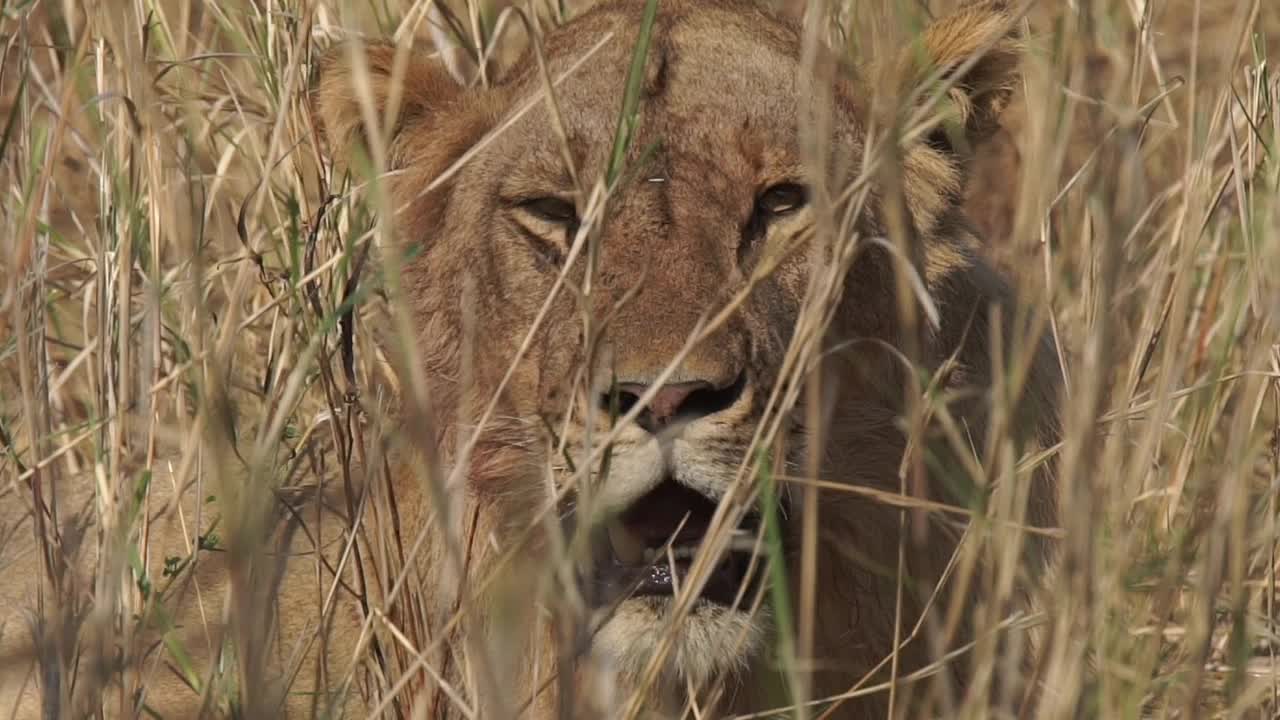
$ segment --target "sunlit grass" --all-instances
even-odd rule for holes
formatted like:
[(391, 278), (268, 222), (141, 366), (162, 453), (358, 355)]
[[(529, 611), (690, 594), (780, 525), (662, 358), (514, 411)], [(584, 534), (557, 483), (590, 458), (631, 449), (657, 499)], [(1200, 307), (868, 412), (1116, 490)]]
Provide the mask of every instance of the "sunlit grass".
[[(428, 435), (422, 377), (392, 372), (419, 353), (405, 327), (398, 257), (376, 250), (395, 230), (385, 186), (386, 144), (331, 167), (307, 105), (316, 51), (336, 38), (425, 37), (425, 2), (130, 2), (114, 3), (10, 2), (0, 7), (0, 178), (0, 587), (0, 639), (38, 631), (41, 653), (0, 656), (0, 699), (17, 687), (35, 688), (58, 716), (147, 716), (159, 687), (188, 686), (213, 716), (275, 717), (292, 684), (327, 689), (312, 696), (314, 716), (328, 718), (357, 694), (392, 717), (515, 713), (533, 701), (504, 692), (519, 634), (543, 618), (528, 598), (567, 585), (586, 534), (553, 549), (546, 568), (504, 562), (494, 573), (448, 589), (424, 588), (413, 563), (424, 528), (403, 526), (396, 492), (352, 493), (361, 478), (380, 484), (397, 437)], [(900, 676), (892, 657), (873, 676), (850, 678), (848, 696), (896, 692), (912, 717), (997, 717), (986, 708), (1016, 706), (991, 681), (1013, 663), (997, 637), (1034, 630), (1042, 704), (1033, 717), (1269, 717), (1280, 709), (1276, 593), (1280, 415), (1277, 278), (1280, 274), (1280, 87), (1272, 65), (1280, 34), (1280, 10), (1267, 2), (1030, 3), (1024, 85), (1006, 117), (1010, 131), (979, 151), (968, 198), (993, 258), (1011, 274), (1030, 311), (1026, 324), (1060, 337), (1066, 374), (1061, 445), (1024, 456), (1010, 416), (961, 469), (922, 454), (917, 460), (984, 490), (984, 502), (962, 508), (859, 487), (844, 490), (876, 503), (971, 524), (946, 581), (990, 601), (972, 608), (975, 643)], [(1060, 570), (1023, 613), (1009, 613), (1019, 543), (1001, 544), (1001, 531), (1025, 528), (1009, 488), (1052, 456), (1064, 487), (1059, 527), (1043, 533), (1062, 553)], [(265, 512), (277, 500), (289, 504), (314, 548), (295, 563), (315, 593), (306, 643), (269, 652), (279, 560)], [(781, 409), (797, 403), (796, 388), (774, 398), (742, 475), (745, 498), (772, 509), (775, 494), (843, 491), (772, 463)], [(888, 52), (925, 19), (892, 3), (831, 3), (844, 45), (859, 54)], [(586, 212), (569, 258), (588, 257), (626, 154), (647, 36), (642, 32), (607, 178), (580, 178)], [(815, 628), (802, 616), (780, 622), (773, 656), (786, 666), (778, 711), (820, 717), (842, 699), (811, 696), (801, 658)], [(418, 468), (437, 508), (456, 575), (464, 574), (464, 520), (449, 499), (450, 471), (427, 449)], [(320, 666), (302, 659), (324, 643), (339, 595), (359, 606), (357, 662)], [(479, 597), (497, 602), (511, 636), (467, 651), (465, 673), (449, 632), (477, 608)], [(473, 53), (504, 23), (523, 33), (523, 23), (475, 8), (455, 18)], [(968, 608), (941, 603), (938, 623), (896, 628), (903, 644), (949, 635)], [(574, 479), (608, 471), (608, 437), (597, 451), (558, 447)], [(767, 576), (807, 577), (803, 562), (784, 566), (774, 515), (765, 513)], [(927, 415), (947, 425), (946, 403), (920, 374), (909, 426)], [(768, 596), (742, 599), (789, 618), (811, 602), (773, 585)], [(572, 596), (555, 612), (581, 641), (597, 623)], [(543, 686), (608, 695), (591, 681), (540, 669)], [(796, 345), (787, 371), (801, 378), (820, 362), (817, 342)], [(977, 680), (962, 694), (940, 678), (963, 654)], [(359, 526), (313, 522), (319, 496)], [(817, 328), (830, 308), (816, 301), (796, 332)], [(540, 29), (573, 9), (541, 2)], [(1014, 392), (1025, 370), (1012, 361), (999, 392)], [(701, 327), (705, 337), (742, 298), (736, 295)], [(39, 591), (37, 616), (8, 611)], [(430, 626), (438, 603), (453, 611), (445, 628)], [(611, 697), (612, 710), (635, 709), (635, 698)], [(288, 669), (283, 686), (270, 679), (268, 664)]]

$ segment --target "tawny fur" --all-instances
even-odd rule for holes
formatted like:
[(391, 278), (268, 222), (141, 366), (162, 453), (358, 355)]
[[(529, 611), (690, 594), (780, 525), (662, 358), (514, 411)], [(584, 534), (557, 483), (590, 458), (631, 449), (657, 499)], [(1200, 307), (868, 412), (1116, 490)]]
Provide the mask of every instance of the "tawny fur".
[[(333, 50), (322, 60), (314, 103), (332, 155), (346, 163), (358, 145), (385, 145), (396, 236), (418, 250), (403, 270), (418, 367), (427, 384), (428, 408), (409, 398), (392, 481), (406, 535), (438, 519), (422, 469), (463, 467), (462, 500), (450, 509), (455, 537), (464, 547), (466, 581), (461, 584), (436, 524), (413, 574), (419, 606), (386, 611), (396, 621), (425, 616), (419, 646), (437, 643), (449, 616), (465, 603), (469, 612), (428, 660), (482, 712), (528, 706), (537, 717), (552, 717), (559, 701), (587, 708), (607, 702), (589, 693), (626, 695), (647, 651), (633, 647), (650, 632), (649, 605), (629, 605), (576, 670), (566, 661), (554, 615), (533, 609), (548, 538), (521, 533), (548, 504), (547, 466), (568, 474), (546, 433), (573, 407), (576, 369), (588, 367), (595, 388), (601, 378), (650, 380), (663, 370), (702, 318), (745, 282), (763, 247), (782, 246), (812, 225), (806, 211), (744, 239), (755, 194), (772, 183), (800, 178), (799, 29), (750, 3), (727, 0), (663, 0), (655, 29), (638, 128), (627, 159), (636, 169), (616, 192), (602, 236), (589, 309), (609, 320), (605, 343), (589, 358), (580, 332), (582, 312), (571, 293), (560, 293), (516, 369), (472, 454), (460, 458), (458, 446), (512, 363), (568, 250), (566, 233), (514, 208), (515, 200), (570, 191), (555, 125), (543, 102), (499, 134), (445, 182), (426, 193), (440, 174), (544, 87), (531, 59), (490, 88), (460, 89), (437, 61), (409, 52), (398, 71), (394, 47), (369, 46), (362, 70), (347, 46)], [(967, 164), (959, 148), (918, 143), (904, 150), (902, 184), (909, 224), (923, 246), (926, 282), (940, 313), (938, 329), (928, 333), (921, 360), (934, 369), (954, 355), (953, 386), (974, 386), (976, 399), (955, 407), (981, 449), (992, 337), (1012, 329), (989, 325), (991, 305), (1013, 317), (1012, 293), (984, 261), (960, 210)], [(902, 369), (888, 347), (901, 342), (891, 265), (883, 250), (869, 249), (854, 263), (827, 339), (833, 406), (821, 471), (824, 479), (896, 492), (905, 438), (898, 423), (904, 395)], [(812, 697), (842, 693), (892, 650), (897, 578), (882, 570), (896, 566), (901, 528), (899, 510), (835, 491), (822, 493)], [(728, 322), (690, 352), (671, 379), (747, 380), (740, 399), (674, 444), (672, 473), (716, 498), (731, 484), (779, 373), (811, 272), (807, 253), (794, 253), (763, 281)], [(578, 178), (596, 179), (606, 166), (643, 2), (608, 2), (545, 38), (550, 76), (561, 75), (608, 32), (615, 36), (556, 91)], [(936, 23), (897, 65), (899, 79), (957, 67), (977, 48), (990, 48), (948, 95), (962, 132), (973, 141), (990, 132), (1013, 84), (1018, 60), (1011, 18), (1001, 3), (979, 3)], [(766, 689), (780, 686), (763, 654), (771, 628), (767, 617), (727, 616), (705, 608), (695, 613), (647, 705), (656, 715), (680, 708), (687, 674), (725, 689), (717, 712), (747, 712), (773, 706)], [(875, 77), (849, 77), (836, 83), (830, 188), (858, 172)], [(1029, 444), (1053, 442), (1058, 376), (1048, 340), (1036, 351), (1019, 409)], [(659, 481), (650, 439), (637, 427), (620, 435), (606, 497), (623, 504)], [(282, 647), (290, 648), (316, 610), (316, 586), (306, 561), (279, 589)], [(939, 578), (956, 545), (954, 529), (933, 525), (926, 546), (911, 545), (907, 571), (926, 586)], [(358, 633), (358, 608), (343, 591), (326, 658), (339, 676), (351, 661)], [(1033, 526), (1052, 526), (1056, 492), (1047, 469), (1031, 482), (1026, 520)], [(151, 695), (163, 711), (182, 716), (195, 696), (161, 672)], [(437, 685), (418, 674), (411, 698), (432, 718), (457, 715)], [(844, 703), (838, 718), (882, 717), (883, 694)], [(561, 699), (546, 678), (555, 670), (578, 673), (583, 697)], [(922, 666), (937, 650), (918, 640), (901, 653), (904, 671)], [(869, 235), (884, 232), (886, 211), (875, 199), (858, 226)], [(366, 106), (380, 122), (391, 95), (399, 110), (384, 132), (365, 128)], [(503, 593), (528, 581), (530, 605), (517, 613)], [(477, 587), (513, 549), (518, 554), (496, 586)], [(221, 586), (213, 577), (203, 598), (213, 616), (220, 618)], [(295, 693), (285, 700), (291, 717), (309, 713), (312, 698)], [(733, 654), (716, 633), (743, 630), (746, 650)], [(924, 597), (908, 592), (904, 610), (908, 627), (918, 617)], [(499, 628), (525, 631), (495, 659)], [(577, 412), (569, 414), (568, 440), (579, 443), (587, 430)], [(1044, 544), (1028, 541), (1032, 575), (1048, 555)], [(294, 689), (313, 687), (313, 647)], [(925, 488), (933, 500), (958, 501), (946, 486)], [(795, 447), (805, 442), (798, 426), (790, 432)]]

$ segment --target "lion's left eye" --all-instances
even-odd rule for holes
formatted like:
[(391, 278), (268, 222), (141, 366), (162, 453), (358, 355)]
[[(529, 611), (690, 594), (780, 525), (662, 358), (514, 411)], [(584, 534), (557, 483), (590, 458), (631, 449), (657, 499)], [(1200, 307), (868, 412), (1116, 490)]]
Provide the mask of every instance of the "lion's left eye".
[(786, 215), (804, 207), (808, 201), (808, 192), (804, 186), (794, 183), (781, 183), (768, 188), (757, 197), (756, 204), (756, 213), (767, 217)]
[(567, 199), (551, 196), (527, 199), (518, 203), (519, 208), (540, 220), (547, 222), (568, 226), (576, 225), (578, 221), (577, 211), (573, 203)]

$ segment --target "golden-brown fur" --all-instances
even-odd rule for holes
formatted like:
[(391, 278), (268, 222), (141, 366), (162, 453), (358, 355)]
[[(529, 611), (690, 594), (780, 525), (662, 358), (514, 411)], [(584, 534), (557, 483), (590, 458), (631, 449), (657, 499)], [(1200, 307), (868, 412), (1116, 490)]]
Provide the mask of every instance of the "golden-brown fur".
[[(668, 364), (703, 317), (745, 281), (757, 256), (737, 251), (754, 192), (802, 172), (796, 131), (804, 99), (797, 94), (798, 31), (744, 2), (667, 2), (658, 17), (631, 160), (660, 141), (660, 148), (616, 194), (602, 235), (590, 310), (609, 319), (604, 346), (590, 358), (580, 336), (579, 307), (564, 293), (550, 307), (525, 356), (514, 359), (569, 249), (570, 236), (522, 215), (513, 200), (572, 191), (553, 121), (542, 104), (498, 135), (437, 192), (424, 198), (419, 192), (483, 132), (500, 125), (542, 87), (532, 65), (490, 88), (446, 94), (428, 119), (390, 139), (399, 177), (393, 194), (408, 213), (398, 222), (410, 239), (434, 229), (404, 273), (419, 347), (430, 348), (420, 367), (431, 384), (432, 411), (446, 423), (441, 447), (454, 447), (447, 418), (472, 420), (511, 362), (518, 368), (476, 453), (485, 462), (467, 475), (468, 505), (506, 548), (516, 540), (506, 529), (525, 528), (548, 501), (541, 468), (548, 461), (560, 469), (538, 420), (561, 427), (575, 370), (585, 364), (597, 373), (584, 384), (598, 390), (602, 379), (649, 381)], [(1018, 53), (1010, 17), (998, 3), (978, 3), (935, 25), (893, 70), (909, 90), (935, 69), (952, 67), (979, 50), (987, 51), (948, 95), (964, 148), (950, 142), (915, 145), (904, 157), (904, 194), (912, 227), (924, 242), (926, 275), (943, 317), (924, 354), (929, 366), (958, 351), (953, 383), (983, 386), (989, 366), (988, 306), (1010, 301), (1001, 281), (977, 259), (976, 242), (959, 216), (967, 144), (989, 135), (1013, 85)], [(810, 271), (801, 252), (783, 261), (724, 325), (688, 353), (668, 381), (704, 379), (719, 387), (744, 372), (748, 382), (740, 400), (672, 444), (665, 462), (649, 437), (636, 427), (619, 435), (601, 497), (614, 508), (636, 499), (665, 473), (716, 498), (729, 489), (778, 373)], [(859, 566), (854, 556), (891, 567), (899, 535), (897, 513), (832, 492), (825, 496), (819, 573), (818, 662), (843, 670), (815, 673), (814, 696), (839, 692), (889, 652), (896, 580)], [(597, 178), (607, 162), (641, 3), (607, 3), (546, 39), (550, 76), (557, 77), (609, 30), (618, 35), (557, 91), (557, 97), (578, 178)], [(901, 376), (887, 353), (862, 345), (833, 359), (837, 390), (823, 476), (894, 490), (903, 441), (894, 421), (901, 408)], [(758, 708), (759, 656), (767, 621), (746, 627), (708, 610), (694, 616), (672, 653), (672, 673), (702, 680), (726, 672), (735, 710)], [(828, 343), (873, 339), (895, 345), (897, 314), (887, 257), (871, 250), (852, 267)], [(641, 671), (664, 608), (634, 600), (596, 638), (625, 684)], [(832, 186), (855, 171), (868, 119), (865, 87), (850, 79), (837, 86)], [(1025, 403), (1034, 440), (1049, 439), (1056, 374), (1047, 345), (1036, 354)], [(935, 529), (929, 550), (913, 555), (911, 571), (921, 578), (937, 578), (953, 546)], [(322, 118), (354, 117), (352, 94), (342, 106), (342, 78), (322, 83)], [(474, 314), (473, 387), (457, 387), (465, 311)], [(1051, 523), (1053, 498), (1046, 476), (1032, 491), (1028, 517), (1035, 526)], [(742, 629), (749, 651), (732, 657), (699, 636), (704, 627), (712, 639)], [(777, 224), (761, 243), (783, 243), (807, 227), (803, 217)], [(570, 448), (585, 437), (578, 405), (566, 429)], [(443, 70), (421, 59), (408, 75), (442, 77)], [(908, 665), (918, 665), (928, 653), (919, 642), (904, 653)], [(876, 711), (879, 698), (845, 707), (853, 716)], [(878, 207), (860, 225), (869, 233), (884, 227)], [(981, 402), (963, 409), (981, 435)], [(476, 284), (470, 309), (459, 302), (467, 278)], [(391, 49), (374, 49), (375, 62), (388, 67)], [(681, 690), (676, 678), (651, 703)], [(931, 495), (953, 501), (945, 488), (933, 487)], [(607, 422), (597, 417), (596, 435), (607, 433)], [(463, 631), (486, 635), (484, 622)], [(921, 600), (908, 597), (908, 617)]]
[[(392, 478), (406, 534), (432, 524), (421, 562), (411, 568), (423, 607), (385, 609), (392, 619), (427, 618), (417, 642), (437, 649), (424, 657), (483, 711), (523, 701), (545, 686), (529, 707), (552, 717), (557, 684), (542, 685), (552, 665), (569, 672), (555, 622), (530, 609), (552, 581), (536, 572), (547, 552), (545, 533), (528, 542), (523, 533), (550, 503), (547, 468), (558, 484), (572, 474), (546, 428), (563, 429), (570, 448), (610, 431), (602, 412), (585, 426), (583, 388), (602, 394), (612, 380), (654, 382), (706, 317), (742, 287), (767, 251), (793, 242), (813, 225), (806, 209), (764, 227), (747, 227), (755, 195), (773, 183), (804, 180), (798, 131), (807, 99), (799, 93), (799, 29), (745, 1), (663, 0), (655, 28), (636, 133), (601, 235), (587, 308), (573, 292), (560, 292), (517, 358), (569, 251), (570, 234), (519, 206), (521, 200), (573, 191), (552, 117), (543, 102), (488, 138), (543, 87), (533, 61), (491, 87), (461, 89), (435, 60), (383, 46), (334, 49), (323, 60), (314, 102), (332, 154), (348, 162), (356, 145), (386, 148), (396, 237), (416, 250), (405, 263), (403, 281), (415, 349), (405, 375), (425, 378), (425, 389), (404, 401), (406, 417)], [(954, 356), (948, 384), (957, 391), (989, 384), (991, 339), (1013, 329), (1011, 294), (979, 257), (977, 240), (961, 217), (967, 143), (990, 132), (1012, 86), (1018, 52), (1004, 4), (985, 1), (937, 22), (899, 62), (879, 65), (910, 90), (935, 68), (953, 68), (981, 48), (987, 51), (947, 96), (956, 122), (950, 134), (905, 148), (901, 183), (910, 230), (921, 242), (927, 286), (940, 314), (917, 358), (930, 369)], [(718, 388), (745, 379), (740, 396), (664, 445), (635, 425), (619, 432), (599, 492), (606, 507), (622, 508), (668, 476), (717, 499), (729, 493), (781, 368), (813, 269), (808, 251), (787, 255), (722, 325), (689, 351), (666, 381), (703, 380)], [(819, 474), (826, 480), (898, 492), (905, 376), (891, 348), (902, 344), (892, 265), (885, 250), (869, 246), (852, 266), (826, 339), (829, 415)], [(893, 573), (902, 529), (897, 509), (831, 490), (821, 496), (812, 697), (840, 694), (891, 651), (898, 579)], [(588, 191), (607, 166), (642, 1), (605, 3), (545, 38), (549, 73), (558, 78), (609, 31), (615, 36), (556, 90), (575, 172)], [(690, 614), (647, 705), (656, 715), (679, 709), (687, 682), (724, 685), (719, 711), (759, 711), (777, 702), (766, 652), (774, 627), (769, 617), (698, 605)], [(666, 601), (629, 601), (600, 633), (579, 668), (584, 707), (613, 682), (623, 694), (642, 673), (655, 636), (671, 611)], [(858, 172), (872, 113), (868, 76), (836, 82), (829, 187), (838, 188)], [(1029, 443), (1052, 440), (1057, 373), (1046, 341), (1034, 355), (1020, 410)], [(315, 614), (317, 584), (293, 563), (278, 597), (284, 644), (308, 631), (300, 619)], [(928, 589), (955, 549), (955, 529), (934, 524), (924, 545), (911, 544), (907, 572)], [(459, 469), (459, 501), (449, 512), (451, 532), (466, 557), (450, 557), (424, 470)], [(360, 619), (349, 594), (343, 593), (328, 649), (336, 678), (353, 657)], [(1053, 523), (1054, 488), (1044, 472), (1029, 491), (1027, 522), (1038, 527)], [(979, 391), (954, 406), (980, 449), (987, 412)], [(870, 237), (893, 227), (883, 186), (856, 227)], [(799, 410), (787, 419), (785, 469), (798, 472), (806, 445)], [(162, 708), (181, 714), (192, 696), (164, 673), (151, 693)], [(416, 675), (427, 717), (452, 717), (438, 685)], [(882, 694), (842, 705), (840, 718), (883, 717)], [(470, 453), (459, 449), (493, 394), (498, 404)], [(904, 670), (921, 666), (937, 650), (917, 641), (901, 652)], [(528, 580), (530, 608), (502, 606), (504, 589)], [(511, 563), (497, 588), (479, 585), (509, 551), (530, 562)], [(608, 322), (598, 345), (583, 341), (583, 311)], [(938, 479), (922, 491), (942, 502), (968, 501)], [(442, 624), (465, 602), (469, 610), (441, 652)], [(920, 613), (924, 595), (909, 592), (903, 602), (908, 627)], [(528, 633), (498, 657), (499, 627)], [(484, 137), (485, 145), (443, 183), (435, 180)], [(290, 714), (306, 713), (312, 699), (290, 695)], [(579, 257), (568, 284), (582, 288), (584, 260)], [(395, 120), (371, 131), (366, 120), (382, 121), (390, 101)], [(991, 327), (991, 306), (1002, 306), (1005, 326)], [(1045, 549), (1029, 540), (1034, 569)], [(299, 675), (295, 689), (314, 685), (309, 671)], [(338, 558), (341, 542), (323, 554)]]

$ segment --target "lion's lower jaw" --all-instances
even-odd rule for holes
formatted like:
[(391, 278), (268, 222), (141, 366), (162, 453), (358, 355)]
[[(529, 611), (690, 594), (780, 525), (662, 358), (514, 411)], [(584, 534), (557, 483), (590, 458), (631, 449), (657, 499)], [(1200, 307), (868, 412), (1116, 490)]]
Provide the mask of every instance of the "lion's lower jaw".
[(721, 679), (733, 685), (764, 646), (768, 631), (768, 620), (763, 612), (752, 614), (699, 600), (681, 623), (675, 625), (669, 620), (675, 602), (669, 597), (643, 597), (626, 600), (596, 635), (593, 644), (593, 654), (616, 673), (619, 687), (628, 691), (645, 682), (655, 655), (662, 654), (660, 671), (646, 687), (646, 693), (657, 704), (666, 704), (673, 699), (681, 706), (689, 688), (705, 691), (710, 683)]

